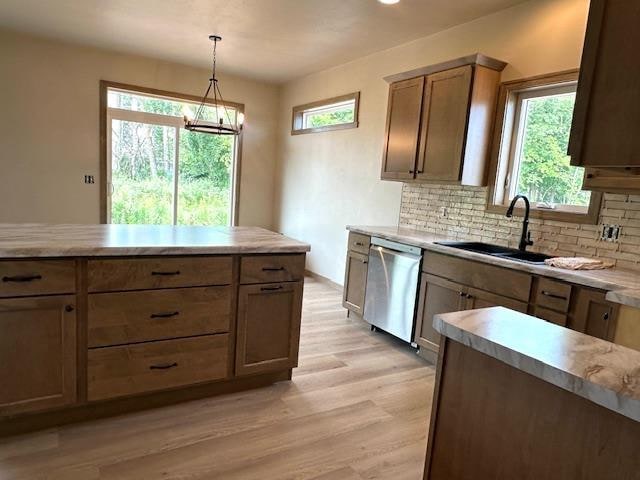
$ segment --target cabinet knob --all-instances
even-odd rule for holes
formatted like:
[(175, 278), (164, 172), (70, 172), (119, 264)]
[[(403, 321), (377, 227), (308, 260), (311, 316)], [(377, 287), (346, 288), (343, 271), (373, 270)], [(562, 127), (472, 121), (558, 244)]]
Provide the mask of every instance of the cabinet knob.
[(460, 290), (459, 295), (460, 297), (464, 297), (465, 295), (465, 293), (461, 291)]
[(604, 321), (608, 321), (609, 319), (609, 314), (608, 312), (603, 315), (603, 319)]
[(472, 299), (473, 297), (472, 295), (468, 294), (466, 294), (466, 298), (468, 299)]
[(66, 312), (70, 312), (74, 311), (74, 306), (72, 305), (66, 305), (64, 309), (65, 309)]

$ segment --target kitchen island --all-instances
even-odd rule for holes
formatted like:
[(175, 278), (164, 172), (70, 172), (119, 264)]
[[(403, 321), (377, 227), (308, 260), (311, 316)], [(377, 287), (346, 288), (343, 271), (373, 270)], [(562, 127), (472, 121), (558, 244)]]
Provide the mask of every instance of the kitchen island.
[(640, 458), (637, 454), (637, 446), (640, 442), (640, 352), (573, 331), (502, 307), (437, 315), (433, 326), (444, 338), (440, 350), (424, 477), (429, 480), (493, 479), (582, 480), (598, 479), (637, 480), (640, 476)]
[(297, 364), (305, 257), (309, 245), (257, 227), (177, 227), (167, 226), (2, 224), (0, 230), (0, 360), (4, 368), (0, 374), (0, 434), (6, 434), (183, 400), (260, 386), (291, 378), (292, 370)]

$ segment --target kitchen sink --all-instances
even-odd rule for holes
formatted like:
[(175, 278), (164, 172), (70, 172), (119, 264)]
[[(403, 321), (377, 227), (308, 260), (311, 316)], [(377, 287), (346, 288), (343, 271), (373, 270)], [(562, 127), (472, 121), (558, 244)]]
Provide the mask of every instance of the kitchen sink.
[(544, 264), (544, 260), (554, 257), (538, 253), (522, 251), (517, 249), (491, 244), (480, 242), (467, 242), (446, 241), (442, 242), (435, 242), (436, 244), (487, 255), (504, 258), (527, 263), (538, 264)]

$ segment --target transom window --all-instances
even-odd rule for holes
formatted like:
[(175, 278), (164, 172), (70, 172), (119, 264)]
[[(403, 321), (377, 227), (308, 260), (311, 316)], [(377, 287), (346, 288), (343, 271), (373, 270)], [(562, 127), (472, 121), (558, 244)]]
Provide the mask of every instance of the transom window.
[[(108, 223), (129, 224), (228, 225), (234, 223), (236, 190), (237, 137), (230, 135), (220, 135), (191, 132), (184, 129), (183, 115), (194, 117), (199, 101), (176, 96), (158, 95), (136, 90), (104, 85), (106, 98), (106, 184), (105, 219)], [(220, 111), (225, 107), (232, 120), (240, 113), (238, 106), (211, 106), (204, 107), (204, 119), (228, 118)]]
[(490, 192), (490, 205), (505, 208), (516, 194), (526, 195), (530, 200), (534, 210), (553, 213), (536, 215), (560, 219), (559, 213), (571, 215), (567, 220), (580, 221), (598, 209), (601, 195), (583, 190), (584, 168), (571, 166), (567, 151), (576, 93), (577, 73), (568, 73), (503, 84), (500, 97), (502, 109), (498, 113), (497, 131), (502, 135), (496, 139), (498, 149), (494, 147), (495, 163), (495, 179)]
[(358, 124), (359, 92), (308, 104), (297, 106), (293, 108), (293, 115), (292, 134), (310, 133), (314, 133), (322, 131), (352, 128), (356, 128)]

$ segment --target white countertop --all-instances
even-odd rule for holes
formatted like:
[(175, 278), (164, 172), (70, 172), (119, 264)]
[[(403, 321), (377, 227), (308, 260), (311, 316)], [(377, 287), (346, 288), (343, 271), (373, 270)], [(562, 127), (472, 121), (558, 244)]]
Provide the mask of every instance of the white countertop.
[(434, 316), (434, 327), (442, 335), (492, 357), (511, 366), (591, 401), (608, 409), (640, 422), (640, 352), (546, 322), (541, 322), (536, 318), (501, 307), (488, 308), (438, 315)]
[(614, 268), (602, 270), (568, 270), (542, 265), (532, 264), (463, 250), (437, 244), (434, 242), (451, 241), (457, 240), (447, 237), (405, 228), (377, 226), (348, 226), (347, 229), (354, 232), (378, 237), (422, 248), (428, 250), (503, 267), (522, 271), (541, 276), (553, 278), (585, 286), (608, 291), (607, 300), (635, 307), (640, 308), (640, 274), (633, 271)]
[(141, 255), (189, 255), (222, 254), (285, 253), (302, 253), (310, 250), (310, 245), (259, 227), (207, 227), (185, 226), (133, 225), (104, 225), (0, 224), (0, 258), (55, 257), (92, 256)]

